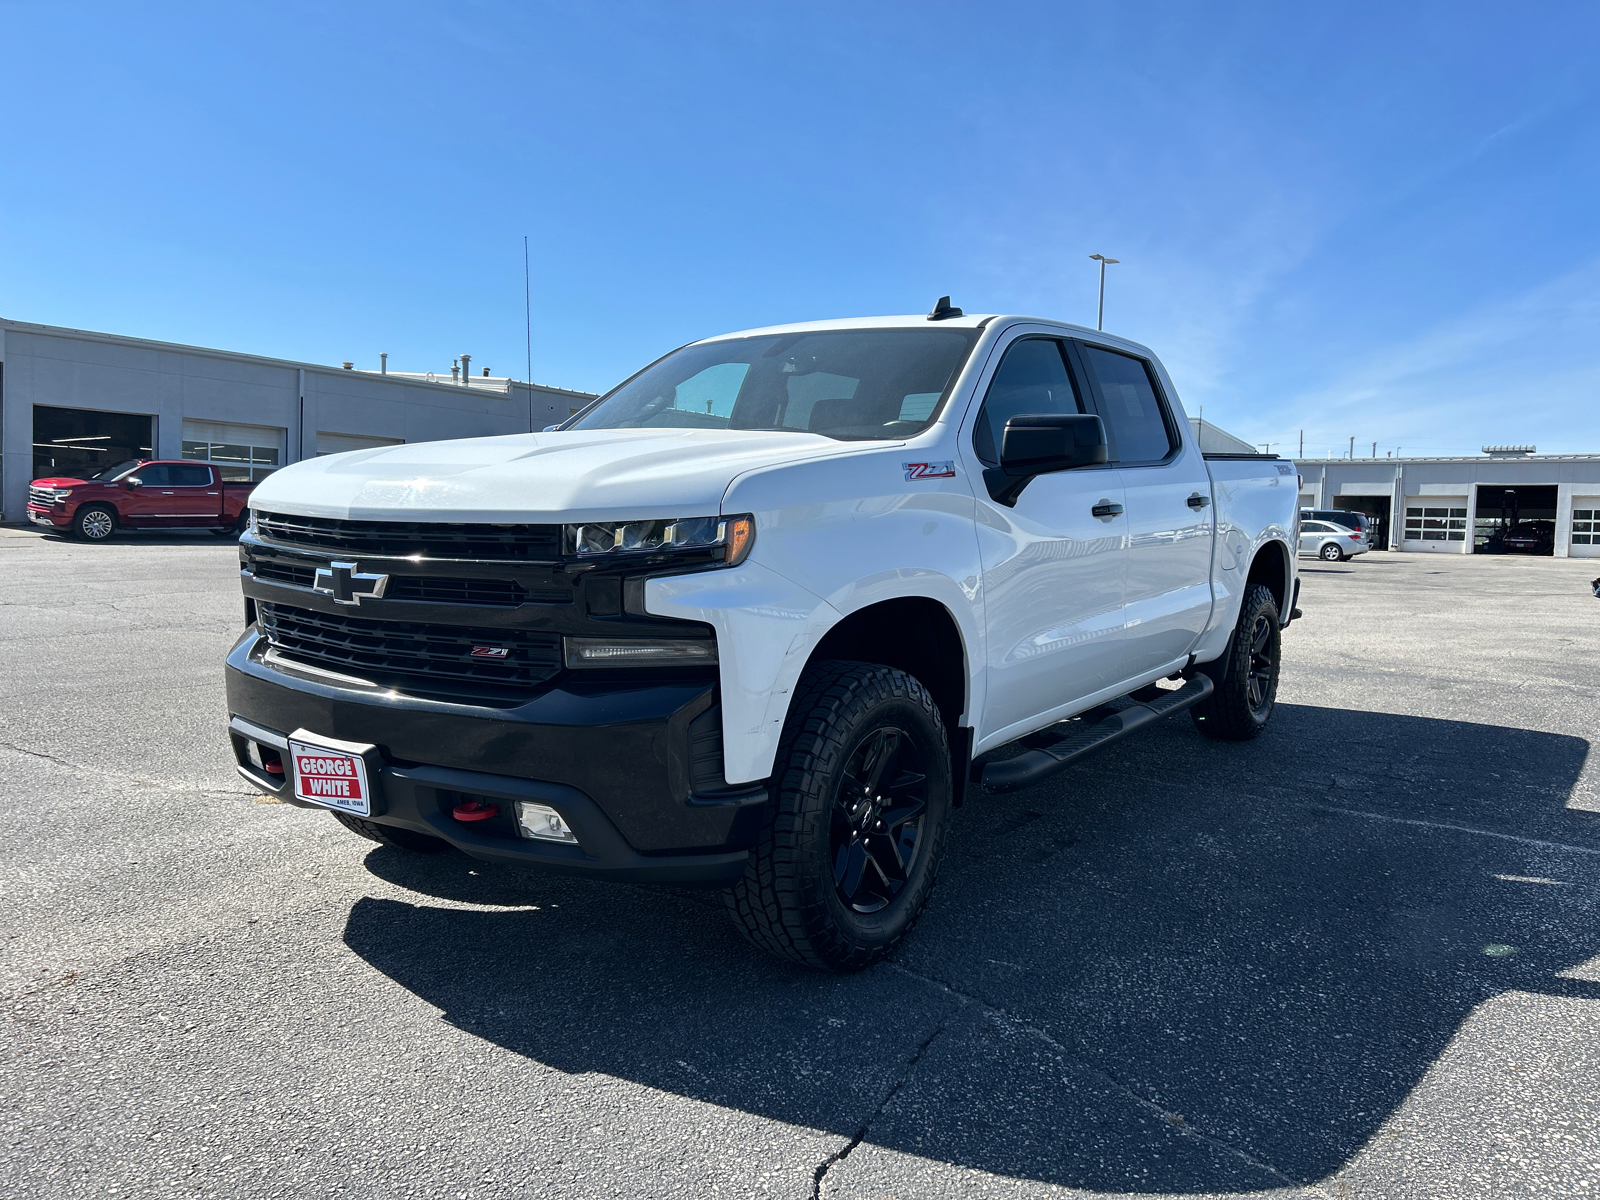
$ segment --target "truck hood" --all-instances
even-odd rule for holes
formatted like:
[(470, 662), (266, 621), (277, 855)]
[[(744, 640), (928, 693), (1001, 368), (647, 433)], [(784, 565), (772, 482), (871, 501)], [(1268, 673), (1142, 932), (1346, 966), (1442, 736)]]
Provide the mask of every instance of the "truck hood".
[(737, 475), (756, 467), (883, 448), (885, 443), (840, 442), (813, 433), (745, 430), (624, 429), (529, 434), (412, 444), (355, 451), (305, 461), (278, 470), (255, 488), (250, 505), (259, 510), (338, 519), (399, 519), (463, 522), (545, 523), (628, 518), (650, 519), (717, 514), (728, 486)]
[(37, 487), (60, 488), (69, 488), (87, 486), (90, 481), (76, 477), (46, 477), (30, 481), (30, 486)]

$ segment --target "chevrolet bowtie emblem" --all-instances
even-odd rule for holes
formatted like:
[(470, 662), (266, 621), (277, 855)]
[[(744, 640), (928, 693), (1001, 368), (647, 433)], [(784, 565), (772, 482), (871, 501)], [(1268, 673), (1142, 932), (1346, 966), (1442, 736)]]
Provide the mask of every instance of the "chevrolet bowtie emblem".
[(312, 590), (332, 596), (336, 603), (344, 605), (359, 605), (364, 598), (382, 598), (389, 579), (388, 575), (381, 574), (359, 573), (357, 563), (334, 561), (325, 568), (317, 568)]

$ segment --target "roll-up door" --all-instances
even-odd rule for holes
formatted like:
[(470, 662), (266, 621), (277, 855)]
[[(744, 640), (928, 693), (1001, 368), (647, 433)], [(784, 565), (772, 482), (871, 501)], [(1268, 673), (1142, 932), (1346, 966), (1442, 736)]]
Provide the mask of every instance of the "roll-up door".
[(1404, 548), (1409, 551), (1438, 551), (1463, 553), (1466, 534), (1467, 496), (1457, 497), (1416, 496), (1406, 497), (1403, 528)]
[(256, 482), (284, 464), (287, 432), (281, 428), (187, 419), (183, 421), (182, 458), (217, 464), (225, 482)]
[(1572, 504), (1572, 516), (1569, 553), (1571, 557), (1600, 557), (1600, 496), (1574, 496)]

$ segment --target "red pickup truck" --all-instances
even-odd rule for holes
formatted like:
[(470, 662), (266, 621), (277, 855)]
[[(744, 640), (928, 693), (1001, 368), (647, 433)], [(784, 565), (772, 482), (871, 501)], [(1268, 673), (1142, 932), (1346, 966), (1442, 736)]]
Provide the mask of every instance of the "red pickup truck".
[(255, 484), (224, 482), (218, 466), (183, 460), (125, 460), (88, 477), (48, 477), (32, 481), (26, 513), (32, 523), (94, 541), (104, 541), (120, 528), (178, 529), (206, 528), (221, 536), (243, 531), (248, 519), (247, 499)]

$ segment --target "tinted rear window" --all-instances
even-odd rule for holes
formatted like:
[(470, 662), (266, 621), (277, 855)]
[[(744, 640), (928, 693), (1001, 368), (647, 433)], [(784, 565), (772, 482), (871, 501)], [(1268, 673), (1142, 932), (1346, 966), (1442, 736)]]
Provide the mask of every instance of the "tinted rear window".
[(1102, 403), (1101, 415), (1107, 429), (1113, 461), (1125, 463), (1157, 462), (1170, 454), (1174, 444), (1146, 364), (1138, 358), (1098, 347), (1085, 345), (1082, 354), (1099, 387)]

